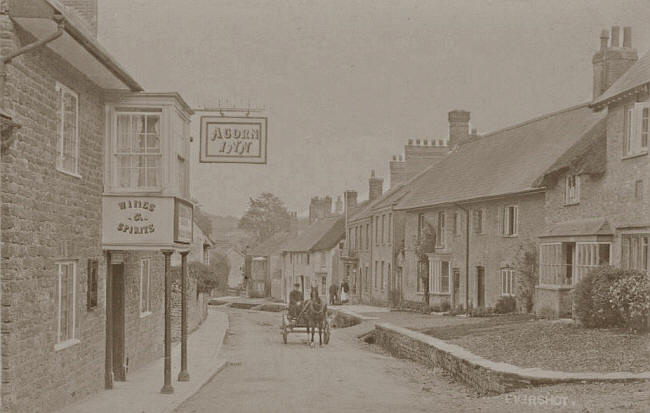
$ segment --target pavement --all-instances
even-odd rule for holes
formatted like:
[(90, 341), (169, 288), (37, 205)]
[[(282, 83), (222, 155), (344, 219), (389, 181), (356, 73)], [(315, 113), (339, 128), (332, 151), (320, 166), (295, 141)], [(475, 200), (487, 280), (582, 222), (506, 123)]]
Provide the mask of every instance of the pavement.
[(172, 348), (172, 384), (175, 393), (168, 395), (159, 393), (163, 383), (163, 373), (164, 359), (160, 358), (128, 374), (126, 382), (115, 381), (113, 390), (104, 390), (74, 404), (65, 407), (61, 412), (72, 413), (166, 413), (172, 411), (185, 400), (195, 393), (227, 365), (227, 360), (221, 356), (220, 352), (225, 335), (229, 327), (229, 321), (226, 313), (209, 309), (207, 319), (188, 338), (188, 369), (190, 376), (190, 382), (178, 382), (176, 378), (180, 369), (180, 343), (173, 343)]

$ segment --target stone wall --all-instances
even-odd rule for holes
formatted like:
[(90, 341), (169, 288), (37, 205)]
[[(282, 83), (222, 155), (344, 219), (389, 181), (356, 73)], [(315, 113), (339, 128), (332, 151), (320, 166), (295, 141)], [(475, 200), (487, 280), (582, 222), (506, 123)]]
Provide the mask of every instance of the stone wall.
[[(190, 333), (198, 328), (202, 322), (206, 319), (208, 310), (208, 302), (209, 294), (202, 292), (197, 294), (197, 281), (191, 277), (188, 277), (187, 305), (188, 309), (188, 333)], [(181, 316), (182, 308), (181, 303), (182, 297), (180, 280), (176, 279), (172, 284), (172, 294), (171, 298), (172, 302), (171, 314), (172, 324), (172, 341), (178, 341), (181, 337)]]
[[(1, 171), (2, 181), (2, 269), (2, 406), (4, 411), (50, 411), (103, 388), (105, 267), (100, 241), (103, 180), (104, 140), (104, 103), (101, 90), (78, 71), (46, 47), (18, 57), (8, 67), (6, 106), (22, 128), (14, 132), (15, 140), (6, 153), (2, 155)], [(79, 99), (79, 178), (56, 170), (57, 144), (57, 107), (56, 80), (77, 92)], [(78, 343), (57, 351), (55, 347), (57, 332), (57, 260), (71, 259), (76, 265)], [(0, 19), (0, 45), (3, 55), (36, 40), (13, 24), (7, 15), (2, 15)], [(87, 269), (89, 260), (99, 260), (98, 305), (93, 309), (86, 309)]]

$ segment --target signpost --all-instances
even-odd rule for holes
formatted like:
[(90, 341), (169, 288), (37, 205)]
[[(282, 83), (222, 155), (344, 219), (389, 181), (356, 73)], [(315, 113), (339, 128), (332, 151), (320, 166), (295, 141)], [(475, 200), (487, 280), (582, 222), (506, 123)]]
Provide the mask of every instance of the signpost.
[(204, 163), (230, 163), (267, 164), (267, 117), (227, 117), (216, 114), (212, 115), (206, 115), (200, 116), (200, 153), (199, 162)]

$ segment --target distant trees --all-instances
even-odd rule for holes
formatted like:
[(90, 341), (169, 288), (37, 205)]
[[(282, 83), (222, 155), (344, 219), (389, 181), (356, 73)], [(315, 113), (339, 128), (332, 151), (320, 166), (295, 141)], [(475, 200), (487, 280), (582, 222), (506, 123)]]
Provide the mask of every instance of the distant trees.
[(288, 230), (290, 226), (291, 222), (290, 214), (282, 201), (276, 196), (271, 193), (265, 192), (254, 199), (250, 197), (249, 204), (249, 208), (239, 221), (239, 228), (251, 234), (257, 242), (262, 242), (275, 234)]

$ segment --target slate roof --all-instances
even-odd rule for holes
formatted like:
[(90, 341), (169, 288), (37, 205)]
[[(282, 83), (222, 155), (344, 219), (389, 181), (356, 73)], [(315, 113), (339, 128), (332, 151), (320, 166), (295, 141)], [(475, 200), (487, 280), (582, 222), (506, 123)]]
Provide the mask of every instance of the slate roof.
[(593, 101), (592, 106), (600, 106), (605, 104), (612, 99), (640, 86), (650, 83), (650, 52), (648, 52), (636, 62), (600, 96)]
[(436, 205), (525, 192), (537, 189), (538, 180), (561, 156), (606, 116), (603, 112), (595, 112), (586, 103), (536, 118), (486, 135), (472, 142), (457, 147), (446, 157), (427, 170), (410, 183), (410, 192), (398, 202), (395, 209), (402, 210), (428, 207)]
[(336, 215), (330, 217), (324, 218), (317, 221), (308, 226), (303, 232), (296, 237), (291, 239), (282, 247), (282, 251), (289, 252), (303, 252), (319, 250), (325, 250), (333, 248), (338, 242), (344, 238), (345, 234), (345, 216)]
[(553, 164), (544, 174), (539, 181), (539, 186), (545, 186), (552, 182), (554, 177), (569, 170), (578, 173), (597, 175), (604, 173), (606, 169), (606, 147), (607, 143), (606, 128), (607, 124), (605, 119), (601, 119), (557, 160)]
[(613, 232), (606, 218), (598, 217), (600, 218), (594, 218), (580, 219), (571, 221), (567, 221), (555, 224), (545, 233), (541, 237), (573, 236), (588, 235), (612, 235)]

